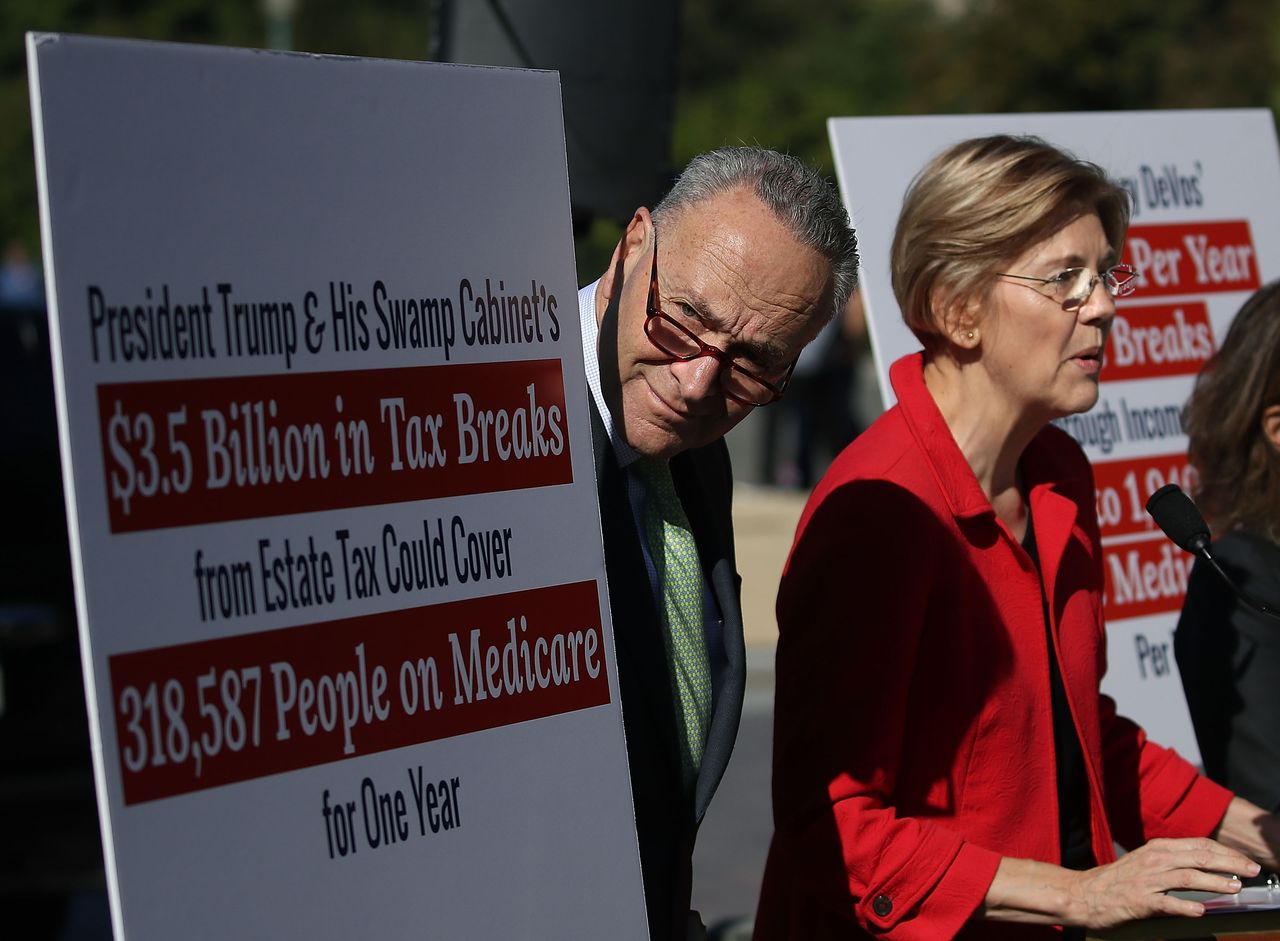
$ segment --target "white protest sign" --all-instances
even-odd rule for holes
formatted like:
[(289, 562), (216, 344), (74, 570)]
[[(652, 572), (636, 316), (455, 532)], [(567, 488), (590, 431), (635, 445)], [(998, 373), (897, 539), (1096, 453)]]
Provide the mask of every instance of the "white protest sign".
[(604, 575), (579, 332), (558, 76), (546, 73), (33, 35), (28, 44), (59, 415), (82, 642), (115, 929), (119, 938), (645, 937), (645, 918)]
[(868, 321), (885, 404), (892, 404), (888, 365), (920, 345), (903, 323), (889, 281), (889, 251), (902, 199), (912, 178), (934, 154), (963, 139), (997, 133), (1034, 134), (1101, 165), (1132, 196), (1133, 216), (1123, 258), (1143, 272), (1136, 294), (1121, 301), (1109, 341), (1099, 401), (1091, 412), (1058, 422), (1082, 444), (1095, 468), (1104, 551), (1109, 670), (1102, 687), (1157, 740), (1196, 762), (1200, 760), (1173, 657), (1172, 638), (1193, 558), (1167, 541), (1143, 510), (1148, 495), (1167, 482), (1188, 487), (1190, 474), (1180, 416), (1197, 372), (1214, 350), (1243, 301), (1263, 283), (1280, 275), (1280, 160), (1270, 111), (1256, 110), (1135, 112), (830, 119), (829, 130), (843, 197), (859, 233)]

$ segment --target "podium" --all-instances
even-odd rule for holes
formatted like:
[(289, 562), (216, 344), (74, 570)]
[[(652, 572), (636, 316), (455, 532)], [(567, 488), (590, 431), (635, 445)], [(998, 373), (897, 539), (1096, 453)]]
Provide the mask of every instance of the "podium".
[(1088, 938), (1100, 941), (1140, 941), (1144, 939), (1187, 939), (1246, 938), (1252, 941), (1280, 941), (1280, 909), (1247, 911), (1209, 912), (1204, 917), (1195, 919), (1171, 917), (1149, 919), (1135, 922), (1106, 931), (1090, 934)]

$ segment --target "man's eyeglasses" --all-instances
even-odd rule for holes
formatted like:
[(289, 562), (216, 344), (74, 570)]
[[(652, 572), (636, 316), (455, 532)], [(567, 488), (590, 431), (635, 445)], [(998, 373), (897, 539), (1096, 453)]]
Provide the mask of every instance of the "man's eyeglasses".
[(1092, 269), (1084, 267), (1067, 268), (1048, 278), (1043, 278), (1006, 273), (997, 273), (998, 276), (1038, 282), (1046, 286), (1039, 292), (1060, 304), (1064, 310), (1075, 310), (1084, 304), (1097, 284), (1101, 282), (1104, 288), (1111, 297), (1122, 297), (1133, 293), (1137, 289), (1138, 271), (1132, 266), (1120, 264), (1095, 274)]
[(722, 379), (724, 393), (731, 399), (741, 404), (756, 407), (769, 405), (782, 397), (796, 364), (793, 360), (776, 384), (764, 379), (719, 348), (706, 343), (661, 309), (658, 285), (656, 231), (654, 253), (644, 330), (650, 342), (662, 352), (681, 361), (690, 361), (703, 356), (711, 356), (728, 367)]

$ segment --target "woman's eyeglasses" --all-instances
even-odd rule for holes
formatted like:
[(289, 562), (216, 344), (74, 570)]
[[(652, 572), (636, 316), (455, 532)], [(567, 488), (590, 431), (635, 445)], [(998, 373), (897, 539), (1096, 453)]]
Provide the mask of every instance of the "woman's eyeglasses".
[(1038, 291), (1057, 302), (1066, 310), (1075, 310), (1084, 304), (1098, 283), (1102, 283), (1104, 288), (1112, 298), (1130, 295), (1137, 288), (1138, 270), (1130, 265), (1119, 264), (1098, 273), (1087, 267), (1067, 268), (1048, 278), (1044, 278), (1007, 273), (997, 273), (998, 276), (1038, 282), (1046, 286)]

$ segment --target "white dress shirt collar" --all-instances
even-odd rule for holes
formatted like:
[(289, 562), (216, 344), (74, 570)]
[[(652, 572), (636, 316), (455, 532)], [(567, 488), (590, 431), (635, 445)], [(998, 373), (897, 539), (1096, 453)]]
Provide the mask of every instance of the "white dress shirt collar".
[(608, 406), (602, 388), (598, 347), (599, 341), (599, 329), (596, 316), (596, 294), (599, 280), (579, 290), (578, 294), (585, 373), (589, 389), (613, 449), (619, 467), (626, 468), (641, 457), (627, 442)]

